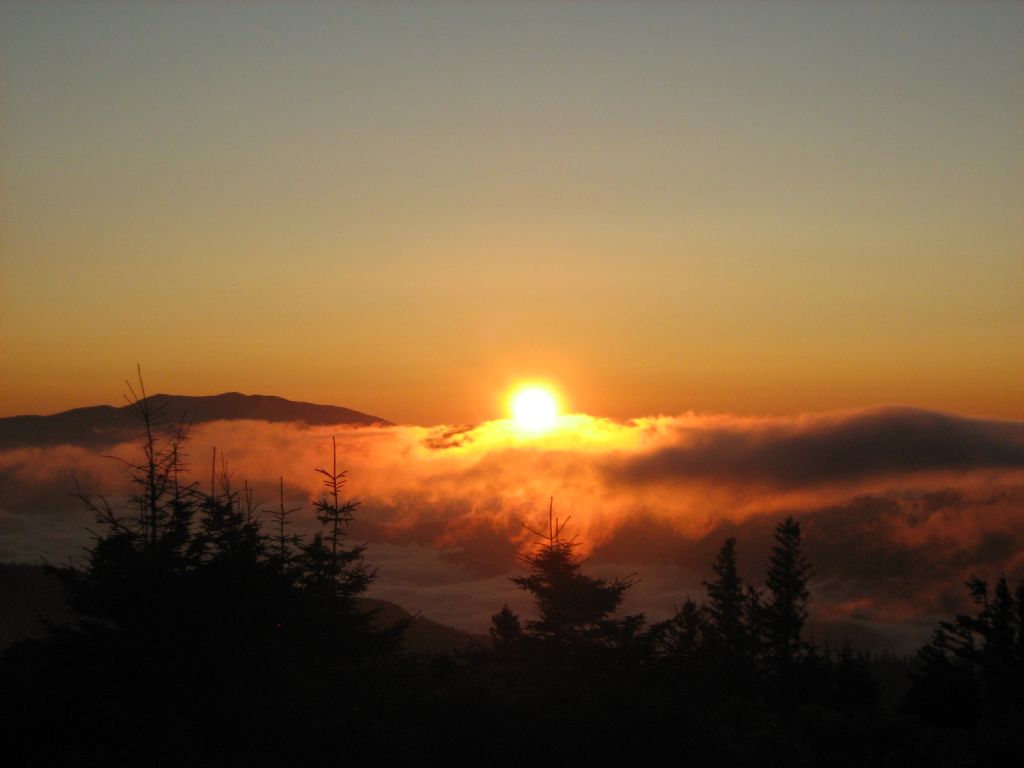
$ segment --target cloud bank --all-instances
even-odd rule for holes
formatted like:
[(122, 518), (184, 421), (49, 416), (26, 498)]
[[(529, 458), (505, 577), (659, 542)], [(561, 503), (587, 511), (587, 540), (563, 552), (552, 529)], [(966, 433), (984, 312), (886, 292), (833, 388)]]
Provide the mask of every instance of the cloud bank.
[[(972, 573), (1024, 578), (1024, 425), (908, 409), (872, 410), (785, 418), (762, 418), (691, 414), (618, 422), (581, 415), (564, 416), (554, 431), (537, 437), (521, 433), (507, 420), (468, 426), (310, 427), (297, 424), (238, 421), (208, 422), (193, 429), (189, 449), (197, 483), (208, 484), (211, 447), (224, 454), (236, 487), (247, 481), (267, 508), (276, 504), (277, 477), (284, 477), (288, 505), (303, 505), (299, 524), (308, 531), (314, 524), (310, 502), (319, 492), (317, 467), (329, 465), (331, 436), (337, 437), (339, 465), (348, 468), (348, 491), (361, 502), (352, 536), (370, 543), (369, 556), (382, 570), (374, 592), (432, 616), (479, 632), (504, 601), (530, 610), (506, 578), (517, 570), (517, 554), (534, 545), (534, 537), (522, 526), (546, 524), (548, 498), (577, 535), (595, 573), (639, 572), (628, 606), (661, 618), (689, 594), (698, 595), (716, 551), (726, 536), (737, 536), (744, 575), (759, 583), (777, 520), (790, 513), (802, 520), (808, 553), (815, 567), (814, 614), (821, 621), (856, 623), (864, 630), (899, 622), (926, 621), (959, 605), (962, 580)], [(117, 500), (128, 492), (122, 465), (77, 445), (0, 452), (0, 560), (76, 557), (88, 540), (88, 516), (68, 494), (76, 487)], [(109, 452), (125, 459), (138, 457), (138, 445), (125, 442)]]

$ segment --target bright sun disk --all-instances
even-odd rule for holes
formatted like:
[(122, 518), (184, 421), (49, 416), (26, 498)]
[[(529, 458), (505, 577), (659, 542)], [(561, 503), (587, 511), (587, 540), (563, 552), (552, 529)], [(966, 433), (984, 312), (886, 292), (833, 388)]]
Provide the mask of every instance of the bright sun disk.
[(517, 425), (524, 430), (536, 432), (547, 430), (554, 426), (558, 413), (558, 407), (556, 398), (552, 392), (542, 387), (532, 386), (518, 391), (512, 399), (511, 408), (514, 419)]

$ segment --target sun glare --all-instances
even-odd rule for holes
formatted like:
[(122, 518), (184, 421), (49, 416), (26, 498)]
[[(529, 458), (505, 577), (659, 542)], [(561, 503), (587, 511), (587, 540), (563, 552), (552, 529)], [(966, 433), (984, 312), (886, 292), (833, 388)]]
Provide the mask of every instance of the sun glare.
[(518, 390), (511, 399), (511, 408), (514, 420), (518, 427), (524, 430), (532, 432), (539, 432), (551, 429), (555, 424), (558, 414), (558, 404), (555, 395), (548, 389), (538, 386), (531, 386)]

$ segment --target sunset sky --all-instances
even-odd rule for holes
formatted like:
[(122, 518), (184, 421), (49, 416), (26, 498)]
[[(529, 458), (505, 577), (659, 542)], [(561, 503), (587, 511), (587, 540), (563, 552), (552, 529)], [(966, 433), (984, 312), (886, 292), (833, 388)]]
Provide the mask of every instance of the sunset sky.
[(778, 415), (898, 403), (984, 417), (1024, 419), (1024, 4), (1018, 3), (393, 3), (4, 3), (0, 8), (0, 417), (116, 401), (139, 361), (152, 389), (186, 395), (238, 390), (348, 406), (406, 424), (469, 423), (500, 416), (509, 387), (528, 377), (553, 383), (568, 410), (615, 418), (694, 412)]

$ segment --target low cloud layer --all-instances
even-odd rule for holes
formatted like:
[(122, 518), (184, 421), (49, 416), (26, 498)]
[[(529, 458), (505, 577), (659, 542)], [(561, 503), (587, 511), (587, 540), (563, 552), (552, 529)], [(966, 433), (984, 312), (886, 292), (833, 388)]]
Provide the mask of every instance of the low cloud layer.
[[(563, 417), (556, 430), (541, 436), (524, 435), (505, 420), (468, 427), (320, 427), (247, 421), (213, 422), (195, 427), (189, 445), (196, 481), (207, 486), (212, 446), (225, 456), (236, 487), (247, 481), (267, 508), (276, 505), (277, 477), (284, 477), (288, 505), (302, 505), (301, 526), (308, 531), (314, 524), (310, 502), (319, 491), (316, 468), (330, 463), (330, 437), (337, 437), (340, 466), (347, 467), (350, 494), (361, 501), (353, 536), (370, 544), (369, 559), (381, 567), (375, 592), (434, 618), (479, 631), (504, 601), (530, 610), (506, 578), (517, 571), (517, 554), (535, 543), (523, 524), (546, 525), (548, 498), (577, 535), (595, 573), (639, 573), (627, 607), (663, 618), (689, 594), (698, 596), (718, 547), (727, 536), (737, 536), (742, 566), (748, 578), (759, 583), (777, 520), (790, 513), (802, 520), (807, 550), (815, 567), (814, 614), (820, 620), (884, 634), (890, 624), (927, 621), (959, 605), (962, 581), (970, 574), (1024, 576), (1024, 424), (973, 419), (909, 409), (884, 409), (783, 419), (696, 415), (640, 419), (623, 423), (580, 415)], [(88, 540), (88, 517), (69, 493), (75, 489), (106, 494), (116, 503), (129, 491), (122, 464), (77, 445), (0, 452), (0, 560), (77, 557)], [(138, 444), (125, 442), (109, 452), (126, 460), (138, 457)]]
[(1024, 467), (1024, 430), (1020, 424), (969, 419), (913, 409), (889, 409), (802, 419), (726, 422), (707, 428), (700, 425), (679, 424), (669, 444), (622, 461), (616, 469), (627, 482), (684, 482), (694, 479), (764, 484), (776, 488), (810, 487), (927, 472), (969, 472), (977, 470), (1018, 470)]

